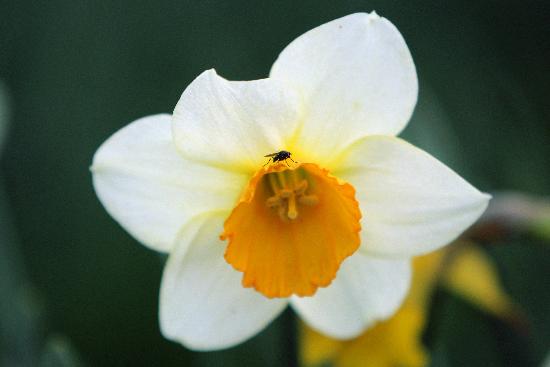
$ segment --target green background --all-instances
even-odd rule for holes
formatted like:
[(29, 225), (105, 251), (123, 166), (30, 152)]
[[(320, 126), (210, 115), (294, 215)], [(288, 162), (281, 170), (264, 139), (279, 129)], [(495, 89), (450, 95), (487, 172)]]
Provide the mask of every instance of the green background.
[[(7, 366), (155, 366), (268, 366), (293, 365), (296, 353), (293, 314), (288, 312), (252, 341), (224, 352), (194, 353), (161, 337), (157, 321), (158, 288), (164, 259), (136, 242), (109, 217), (95, 196), (88, 167), (98, 146), (115, 131), (139, 117), (160, 112), (171, 112), (184, 88), (203, 70), (213, 68), (228, 79), (245, 80), (265, 77), (278, 53), (294, 38), (319, 24), (354, 12), (375, 10), (398, 26), (408, 44), (416, 64), (420, 82), (419, 104), (403, 137), (435, 155), (483, 191), (514, 190), (547, 195), (550, 187), (550, 5), (544, 1), (275, 1), (106, 1), (56, 0), (46, 1), (0, 0), (0, 77), (9, 125), (0, 163), (0, 364)], [(526, 311), (530, 326), (520, 333), (442, 291), (437, 293), (426, 340), (432, 351), (434, 366), (538, 366), (550, 348), (548, 306), (550, 302), (549, 247), (537, 238), (517, 236), (488, 249), (500, 268), (505, 286)]]

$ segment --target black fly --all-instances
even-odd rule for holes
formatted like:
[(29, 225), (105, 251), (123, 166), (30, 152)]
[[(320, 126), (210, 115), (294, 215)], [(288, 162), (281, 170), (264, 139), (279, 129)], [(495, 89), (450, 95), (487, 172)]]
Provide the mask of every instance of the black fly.
[(290, 167), (287, 162), (288, 159), (295, 163), (298, 163), (291, 158), (291, 153), (287, 151), (282, 150), (282, 151), (277, 152), (266, 155), (263, 157), (269, 157), (269, 158), (268, 162), (263, 166), (265, 166), (271, 162), (275, 163), (280, 161), (283, 162), (283, 161)]

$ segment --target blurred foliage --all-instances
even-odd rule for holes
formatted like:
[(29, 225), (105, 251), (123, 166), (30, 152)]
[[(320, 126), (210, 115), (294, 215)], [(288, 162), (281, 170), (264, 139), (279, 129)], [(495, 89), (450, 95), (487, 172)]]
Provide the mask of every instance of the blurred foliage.
[(488, 248), (490, 254), (500, 267), (502, 281), (509, 294), (521, 307), (525, 314), (513, 324), (506, 323), (480, 311), (464, 301), (441, 290), (437, 295), (432, 307), (431, 324), (427, 332), (428, 345), (432, 351), (432, 366), (540, 366), (549, 349), (550, 336), (549, 332), (550, 318), (548, 311), (550, 300), (548, 288), (550, 277), (550, 268), (547, 263), (550, 256), (550, 243), (523, 234), (517, 238), (493, 245)]
[[(225, 77), (242, 80), (265, 77), (278, 53), (290, 40), (313, 27), (351, 12), (376, 10), (399, 27), (412, 51), (420, 79), (419, 104), (404, 137), (444, 161), (478, 187), (486, 191), (512, 189), (547, 195), (550, 184), (549, 64), (550, 57), (549, 4), (542, 1), (486, 1), (467, 4), (461, 1), (271, 1), (114, 1), (54, 0), (50, 1), (0, 0), (0, 77), (9, 91), (11, 125), (0, 163), (2, 190), (0, 195), (2, 344), (0, 363), (21, 355), (20, 365), (56, 365), (147, 366), (289, 365), (293, 359), (292, 321), (289, 312), (252, 341), (228, 351), (205, 354), (193, 353), (160, 337), (157, 321), (157, 298), (162, 266), (157, 256), (134, 241), (107, 215), (94, 195), (88, 170), (94, 151), (110, 134), (140, 116), (172, 110), (185, 86), (203, 70), (214, 67)], [(429, 337), (434, 366), (488, 365), (537, 365), (547, 353), (550, 344), (548, 312), (548, 246), (520, 236), (489, 248), (512, 295), (525, 309), (530, 321), (524, 337), (443, 292), (433, 308)]]

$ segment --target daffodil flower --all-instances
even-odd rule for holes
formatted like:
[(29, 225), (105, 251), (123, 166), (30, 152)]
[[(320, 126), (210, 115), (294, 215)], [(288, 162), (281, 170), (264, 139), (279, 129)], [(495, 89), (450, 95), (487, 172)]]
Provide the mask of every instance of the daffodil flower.
[(411, 276), (410, 259), (448, 244), (485, 211), (489, 196), (481, 193), (436, 159), (394, 136), (406, 126), (417, 100), (417, 77), (412, 57), (400, 33), (389, 21), (375, 14), (353, 14), (327, 23), (300, 36), (283, 50), (266, 79), (250, 81), (228, 81), (211, 70), (203, 72), (185, 89), (172, 115), (164, 114), (141, 118), (114, 134), (96, 152), (92, 168), (95, 191), (108, 212), (141, 243), (155, 250), (169, 253), (160, 291), (160, 326), (165, 336), (195, 350), (210, 350), (230, 347), (254, 336), (289, 305), (312, 327), (335, 338), (353, 338), (377, 320), (388, 318), (397, 310), (408, 290)]

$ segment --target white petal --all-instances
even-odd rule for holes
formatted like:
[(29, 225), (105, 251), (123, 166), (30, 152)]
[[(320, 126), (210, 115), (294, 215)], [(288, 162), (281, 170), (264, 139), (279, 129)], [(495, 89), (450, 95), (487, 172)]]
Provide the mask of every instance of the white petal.
[(225, 243), (220, 240), (218, 236), (222, 231), (224, 216), (211, 216), (205, 220), (200, 217), (192, 221), (181, 232), (176, 249), (170, 256), (163, 275), (160, 297), (160, 318), (161, 330), (166, 338), (179, 342), (188, 348), (196, 350), (211, 350), (227, 348), (245, 341), (258, 333), (270, 323), (287, 305), (287, 299), (269, 299), (249, 288), (244, 288), (241, 284), (242, 273), (235, 270), (224, 260)]
[(370, 134), (396, 135), (406, 126), (417, 100), (418, 83), (413, 60), (402, 36), (392, 23), (373, 12), (353, 14), (322, 25), (302, 35), (285, 48), (273, 66), (270, 77), (286, 82), (300, 92), (304, 100), (304, 121), (299, 140), (305, 151), (315, 152), (314, 160), (328, 157), (357, 139)]
[(91, 169), (95, 191), (108, 212), (125, 229), (145, 245), (159, 251), (169, 251), (176, 237), (177, 233), (190, 217), (198, 213), (212, 210), (229, 209), (234, 205), (242, 188), (246, 185), (247, 178), (231, 172), (201, 165), (184, 159), (178, 152), (173, 142), (171, 131), (171, 116), (165, 114), (142, 118), (121, 129), (108, 139), (96, 152)]
[(288, 138), (293, 134), (298, 118), (298, 97), (282, 87), (279, 82), (267, 79), (243, 82), (230, 82), (217, 75), (213, 69), (204, 72), (193, 81), (183, 93), (174, 111), (174, 137), (179, 149), (185, 156), (218, 166), (255, 171), (267, 161), (265, 155), (281, 150), (285, 150)]
[(320, 288), (313, 297), (292, 297), (291, 305), (309, 325), (322, 333), (334, 338), (341, 339), (351, 338), (360, 334), (368, 327), (378, 320), (383, 320), (392, 316), (401, 304), (410, 286), (411, 272), (410, 262), (406, 260), (395, 260), (370, 257), (361, 253), (356, 253), (345, 261), (332, 284), (325, 288)]
[(379, 136), (365, 138), (351, 147), (345, 157), (339, 163), (340, 169), (334, 172), (336, 176), (349, 182), (355, 187), (362, 214), (362, 249), (372, 253), (395, 256), (408, 256), (426, 253), (448, 244), (478, 219), (487, 207), (490, 196), (480, 192), (449, 168), (425, 152), (398, 138)]

